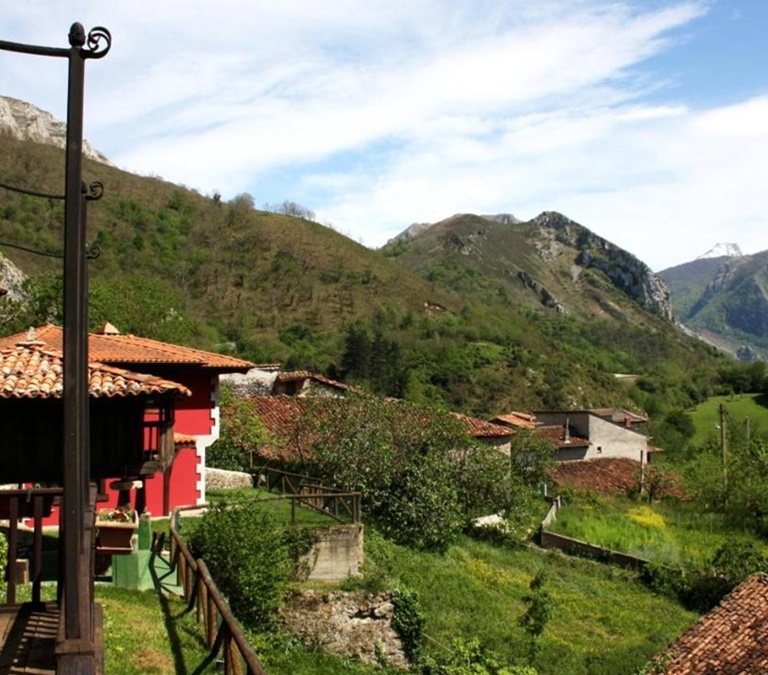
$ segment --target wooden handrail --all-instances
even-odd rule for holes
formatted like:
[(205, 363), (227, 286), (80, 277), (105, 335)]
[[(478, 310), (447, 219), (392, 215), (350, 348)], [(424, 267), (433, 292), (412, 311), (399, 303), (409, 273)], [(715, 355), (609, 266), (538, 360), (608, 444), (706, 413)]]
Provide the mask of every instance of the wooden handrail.
[(17, 554), (19, 534), (19, 519), (24, 518), (34, 518), (34, 526), (31, 553), (30, 579), (32, 583), (32, 602), (40, 603), (41, 597), (42, 569), (42, 519), (47, 507), (51, 505), (56, 498), (61, 498), (64, 491), (60, 488), (31, 488), (23, 489), (0, 490), (1, 517), (9, 519), (8, 549), (5, 565), (7, 583), (6, 604), (16, 604), (17, 574)]
[[(278, 483), (284, 496), (298, 501), (308, 507), (325, 514), (339, 522), (344, 522), (339, 512), (345, 512), (354, 523), (359, 523), (361, 519), (361, 492), (344, 490), (326, 486), (306, 475), (288, 472), (268, 467), (264, 467), (256, 473), (265, 477), (268, 491), (272, 490)], [(294, 507), (291, 514), (295, 513)]]
[(191, 607), (194, 601), (198, 623), (203, 620), (205, 631), (205, 639), (212, 656), (223, 650), (224, 666), (225, 675), (242, 675), (242, 662), (245, 662), (247, 675), (267, 675), (241, 627), (217, 587), (203, 559), (195, 559), (177, 529), (177, 525), (180, 509), (176, 509), (170, 521), (171, 566), (177, 570), (178, 580), (184, 591), (184, 597)]

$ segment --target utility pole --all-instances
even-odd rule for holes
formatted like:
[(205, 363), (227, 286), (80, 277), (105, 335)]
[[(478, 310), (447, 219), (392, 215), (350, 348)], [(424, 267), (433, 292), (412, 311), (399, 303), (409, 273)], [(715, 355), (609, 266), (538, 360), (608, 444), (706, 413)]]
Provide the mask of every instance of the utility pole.
[(719, 407), (720, 423), (720, 436), (723, 470), (723, 475), (724, 487), (727, 492), (728, 482), (727, 457), (727, 443), (726, 420), (725, 406), (722, 402)]

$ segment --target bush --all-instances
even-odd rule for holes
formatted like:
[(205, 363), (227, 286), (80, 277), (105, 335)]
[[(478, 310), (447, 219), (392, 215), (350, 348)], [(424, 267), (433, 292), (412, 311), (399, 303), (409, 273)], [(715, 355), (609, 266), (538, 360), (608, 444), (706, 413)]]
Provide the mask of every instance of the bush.
[(286, 586), (293, 572), (289, 551), (282, 529), (276, 523), (270, 513), (256, 502), (242, 502), (231, 505), (217, 504), (206, 512), (193, 532), (191, 543), (195, 555), (203, 558), (218, 588), (228, 599), (231, 608), (236, 617), (247, 626), (255, 630), (268, 630), (272, 625)]
[(424, 630), (425, 618), (416, 592), (401, 588), (394, 593), (394, 608), (392, 618), (392, 627), (397, 633), (402, 643), (405, 654), (410, 662), (416, 662), (420, 656)]
[(707, 565), (702, 567), (683, 570), (673, 569), (655, 565), (648, 566), (643, 572), (643, 580), (652, 590), (676, 598), (688, 609), (702, 613), (708, 612), (718, 604), (722, 599), (751, 574), (768, 571), (768, 560), (753, 542), (727, 541), (715, 553)]

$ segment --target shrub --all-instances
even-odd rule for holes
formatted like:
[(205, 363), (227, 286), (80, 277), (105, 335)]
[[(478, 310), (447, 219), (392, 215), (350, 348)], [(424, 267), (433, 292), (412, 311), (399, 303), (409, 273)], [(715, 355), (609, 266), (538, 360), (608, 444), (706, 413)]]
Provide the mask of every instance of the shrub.
[(401, 588), (394, 593), (394, 609), (392, 617), (392, 627), (397, 633), (401, 640), (406, 657), (413, 663), (419, 659), (423, 637), (425, 620), (423, 612), (418, 600), (418, 596), (416, 592)]
[(255, 630), (265, 630), (271, 627), (286, 585), (293, 571), (288, 547), (285, 542), (283, 531), (275, 522), (271, 514), (256, 502), (243, 502), (230, 505), (218, 503), (205, 513), (192, 535), (191, 545), (196, 555), (203, 558), (218, 588), (227, 597), (233, 612), (240, 621)]
[(753, 542), (727, 541), (714, 554), (707, 565), (683, 570), (667, 568), (656, 565), (650, 565), (644, 570), (643, 581), (653, 590), (678, 599), (686, 608), (702, 613), (708, 612), (739, 584), (751, 574), (768, 571), (768, 560)]

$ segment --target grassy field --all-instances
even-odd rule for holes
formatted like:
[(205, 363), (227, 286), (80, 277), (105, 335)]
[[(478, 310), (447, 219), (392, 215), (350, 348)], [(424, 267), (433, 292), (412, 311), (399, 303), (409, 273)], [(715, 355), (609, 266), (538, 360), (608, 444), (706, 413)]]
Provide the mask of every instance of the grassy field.
[[(533, 548), (500, 546), (463, 538), (442, 555), (413, 551), (387, 541), (372, 529), (366, 528), (366, 584), (416, 589), (427, 620), (427, 651), (439, 654), (457, 638), (478, 637), (487, 648), (509, 663), (524, 663), (526, 651), (525, 636), (517, 621), (525, 610), (524, 597), (533, 576), (542, 569), (547, 575), (546, 587), (553, 599), (553, 614), (542, 638), (542, 656), (534, 663), (541, 674), (571, 675), (629, 673), (643, 664), (697, 618), (671, 601), (648, 592), (630, 573), (589, 561), (570, 558)], [(181, 600), (151, 592), (140, 593), (99, 586), (97, 599), (105, 606), (108, 672), (124, 675), (143, 673), (209, 673), (213, 668), (198, 670), (206, 657), (200, 628)], [(294, 637), (278, 636), (254, 640), (257, 651), (270, 675), (371, 675), (379, 670), (301, 645)]]
[(702, 563), (712, 557), (715, 551), (728, 540), (749, 540), (764, 546), (764, 542), (749, 534), (729, 526), (722, 514), (699, 512), (694, 505), (658, 503), (651, 506), (621, 497), (591, 497), (587, 499), (576, 499), (561, 509), (555, 522), (551, 527), (553, 531), (594, 544), (672, 566)]
[(768, 402), (763, 394), (739, 394), (737, 395), (712, 397), (700, 405), (691, 413), (696, 429), (696, 433), (692, 440), (694, 444), (699, 445), (710, 439), (715, 439), (719, 441), (719, 428), (720, 422), (719, 407), (723, 404), (731, 424), (743, 429), (747, 418), (750, 420), (751, 433), (768, 432)]
[[(477, 638), (506, 663), (526, 663), (527, 638), (517, 622), (526, 609), (525, 599), (531, 579), (541, 570), (547, 575), (545, 587), (553, 599), (553, 613), (541, 639), (541, 656), (533, 663), (542, 675), (610, 675), (633, 672), (698, 618), (671, 601), (648, 592), (629, 571), (522, 546), (500, 546), (463, 537), (443, 555), (415, 551), (390, 543), (369, 526), (365, 533), (366, 576), (358, 585), (386, 588), (406, 587), (418, 592), (427, 623), (426, 653), (441, 654), (457, 639)], [(217, 673), (215, 663), (208, 663), (202, 630), (181, 598), (155, 591), (136, 592), (98, 584), (96, 594), (105, 614), (106, 672), (117, 675)], [(384, 671), (322, 652), (286, 635), (254, 638), (254, 647), (270, 675), (379, 675)], [(194, 520), (182, 523), (182, 532), (191, 530)], [(154, 524), (160, 530), (167, 521)]]
[[(418, 591), (427, 619), (426, 632), (439, 643), (449, 646), (454, 639), (476, 637), (505, 661), (522, 663), (526, 652), (525, 636), (517, 621), (525, 610), (524, 597), (535, 574), (543, 570), (547, 577), (546, 587), (554, 601), (552, 617), (543, 635), (541, 656), (534, 664), (541, 674), (603, 674), (631, 673), (698, 618), (672, 601), (650, 593), (637, 582), (633, 574), (618, 569), (533, 548), (501, 547), (464, 538), (441, 556), (417, 552), (392, 544), (372, 531), (366, 531), (366, 553), (370, 561), (395, 582)], [(434, 643), (428, 642), (428, 649), (439, 652)]]

